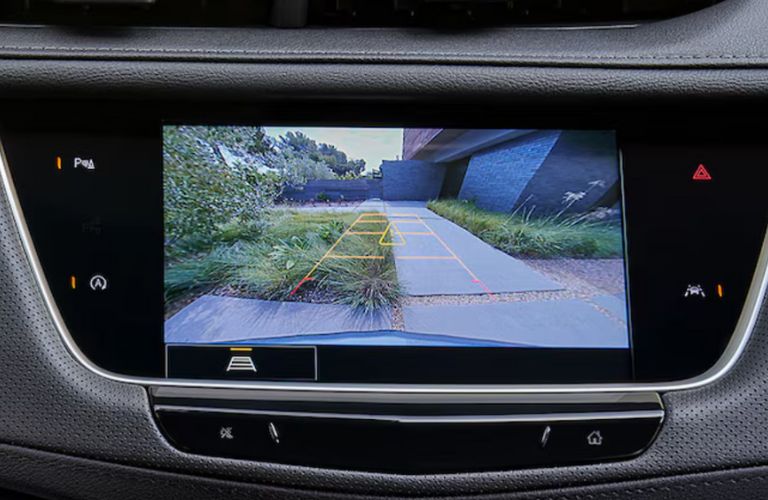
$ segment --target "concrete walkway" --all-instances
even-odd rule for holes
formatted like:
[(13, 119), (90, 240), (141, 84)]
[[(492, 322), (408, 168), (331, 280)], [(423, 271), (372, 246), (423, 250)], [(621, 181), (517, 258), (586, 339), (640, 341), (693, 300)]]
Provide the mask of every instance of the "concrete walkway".
[(394, 247), (399, 281), (404, 285), (407, 294), (413, 296), (492, 294), (503, 293), (559, 290), (563, 287), (522, 262), (496, 249), (461, 227), (427, 209), (425, 202), (382, 202), (384, 211), (402, 235), (402, 244)]
[(629, 348), (629, 341), (626, 326), (615, 318), (611, 318), (584, 301), (575, 299), (570, 300), (495, 303), (456, 305), (440, 305), (406, 306), (403, 311), (405, 330), (428, 334), (436, 334), (533, 347), (586, 348)]
[(348, 306), (327, 304), (312, 304), (296, 302), (286, 302), (204, 295), (183, 309), (165, 322), (165, 343), (203, 343), (234, 342), (252, 339), (262, 339), (314, 334), (334, 334), (346, 332), (363, 332), (392, 329), (390, 310), (385, 310), (375, 314), (363, 314)]

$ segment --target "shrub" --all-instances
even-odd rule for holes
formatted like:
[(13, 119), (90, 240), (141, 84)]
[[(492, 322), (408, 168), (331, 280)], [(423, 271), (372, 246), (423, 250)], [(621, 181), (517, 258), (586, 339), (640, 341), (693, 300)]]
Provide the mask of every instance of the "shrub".
[(209, 289), (228, 279), (230, 268), (230, 259), (227, 248), (221, 248), (204, 255), (175, 262), (170, 265), (166, 265), (164, 275), (164, 289), (166, 308), (172, 303), (198, 291)]
[(249, 127), (218, 127), (170, 126), (165, 129), (163, 142), (165, 230), (167, 245), (172, 244), (183, 238), (193, 238), (215, 232), (217, 225), (232, 223), (249, 223), (259, 220), (263, 209), (273, 203), (281, 191), (281, 180), (273, 173), (259, 173), (257, 157), (265, 152), (267, 147), (262, 129)]
[(396, 304), (403, 293), (398, 281), (392, 248), (379, 245), (377, 239), (369, 236), (359, 236), (349, 240), (344, 246), (344, 255), (361, 255), (382, 257), (382, 259), (333, 259), (325, 261), (318, 271), (323, 276), (321, 285), (333, 294), (335, 303), (350, 305), (368, 312)]
[(326, 248), (314, 234), (304, 238), (295, 236), (290, 239), (240, 245), (231, 249), (229, 264), (231, 268), (229, 284), (251, 296), (269, 300), (290, 300), (290, 292), (311, 269), (324, 253)]
[(377, 237), (346, 237), (336, 251), (343, 255), (377, 255), (384, 259), (327, 259), (312, 274), (313, 280), (304, 284), (297, 295), (289, 294), (341, 236), (359, 214), (353, 213), (326, 212), (314, 213), (273, 211), (265, 221), (265, 226), (256, 228), (227, 224), (220, 226), (216, 232), (208, 238), (207, 243), (213, 245), (212, 249), (191, 251), (174, 259), (167, 259), (165, 275), (166, 311), (173, 311), (176, 303), (215, 289), (244, 296), (270, 300), (305, 300), (308, 293), (315, 300), (350, 305), (367, 312), (396, 303), (402, 294), (399, 284), (391, 248), (379, 246)]
[(510, 214), (492, 212), (481, 209), (471, 202), (456, 200), (439, 200), (429, 202), (428, 207), (436, 213), (458, 224), (488, 243), (510, 255), (533, 258), (557, 258), (561, 257), (584, 258), (604, 258), (619, 257), (623, 255), (623, 245), (621, 228), (618, 222), (610, 222), (589, 220), (583, 216), (568, 216), (560, 214), (548, 216), (537, 217), (532, 209)]

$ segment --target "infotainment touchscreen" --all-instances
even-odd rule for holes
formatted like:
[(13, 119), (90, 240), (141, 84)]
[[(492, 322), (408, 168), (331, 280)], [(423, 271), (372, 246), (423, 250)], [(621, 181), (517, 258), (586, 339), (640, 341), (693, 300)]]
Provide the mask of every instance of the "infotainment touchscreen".
[(168, 375), (181, 377), (316, 381), (338, 373), (341, 379), (358, 381), (353, 374), (370, 372), (359, 381), (396, 380), (377, 371), (429, 372), (455, 370), (470, 376), (492, 367), (494, 374), (524, 362), (567, 363), (570, 358), (546, 357), (546, 352), (620, 353), (625, 360), (630, 346), (622, 205), (622, 180), (614, 131), (511, 129), (374, 128), (283, 126), (209, 126), (165, 125), (163, 132), (164, 276), (165, 311), (164, 334)]
[(446, 392), (568, 390), (577, 386), (681, 382), (727, 366), (748, 337), (764, 281), (767, 170), (753, 169), (768, 153), (761, 131), (741, 125), (711, 128), (711, 120), (677, 116), (648, 120), (631, 113), (610, 119), (596, 115), (553, 116), (543, 112), (413, 106), (309, 106), (210, 112), (206, 110), (149, 110), (135, 121), (109, 107), (102, 122), (78, 113), (54, 113), (44, 124), (31, 115), (6, 126), (0, 150), (0, 177), (46, 303), (65, 342), (79, 359), (99, 370), (122, 376), (198, 385), (310, 391)]

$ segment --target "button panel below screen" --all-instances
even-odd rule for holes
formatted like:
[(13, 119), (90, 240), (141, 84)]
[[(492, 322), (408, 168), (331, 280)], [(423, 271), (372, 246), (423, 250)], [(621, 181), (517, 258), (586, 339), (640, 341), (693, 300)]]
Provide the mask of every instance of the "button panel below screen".
[(620, 459), (637, 455), (650, 445), (660, 425), (661, 417), (582, 420), (568, 421), (505, 422), (498, 419), (468, 422), (399, 420), (395, 417), (367, 418), (333, 415), (318, 417), (174, 410), (157, 409), (156, 415), (173, 444), (183, 450), (200, 454), (288, 464), (396, 473), (442, 473), (492, 470)]

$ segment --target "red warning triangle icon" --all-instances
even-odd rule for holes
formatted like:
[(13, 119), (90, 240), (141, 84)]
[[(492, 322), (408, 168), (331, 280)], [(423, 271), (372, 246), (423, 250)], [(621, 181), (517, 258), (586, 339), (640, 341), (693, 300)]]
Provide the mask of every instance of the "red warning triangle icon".
[(693, 175), (692, 179), (695, 181), (709, 181), (713, 179), (704, 164), (700, 164), (696, 170)]

